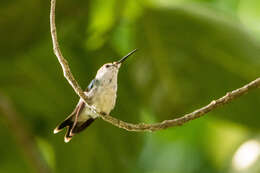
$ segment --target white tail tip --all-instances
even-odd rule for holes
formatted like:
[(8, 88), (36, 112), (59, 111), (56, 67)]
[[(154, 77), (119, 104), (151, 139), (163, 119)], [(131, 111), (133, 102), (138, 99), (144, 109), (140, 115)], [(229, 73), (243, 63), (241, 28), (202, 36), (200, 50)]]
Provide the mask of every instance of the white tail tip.
[(56, 127), (53, 132), (55, 134), (59, 133), (61, 130), (58, 130)]
[(73, 138), (69, 137), (65, 137), (64, 140), (65, 143), (67, 143)]

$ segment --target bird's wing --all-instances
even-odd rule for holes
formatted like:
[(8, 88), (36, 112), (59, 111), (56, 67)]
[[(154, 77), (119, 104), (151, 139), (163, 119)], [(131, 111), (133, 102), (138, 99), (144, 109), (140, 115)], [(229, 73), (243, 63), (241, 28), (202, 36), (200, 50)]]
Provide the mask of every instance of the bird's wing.
[(85, 105), (84, 101), (79, 101), (81, 102), (77, 105), (76, 110), (76, 112), (74, 118), (74, 120), (71, 130), (70, 129), (69, 135), (71, 135), (71, 133), (70, 132), (72, 132), (74, 129), (78, 121), (78, 116), (79, 118), (80, 114), (84, 108), (85, 106)]
[(86, 89), (87, 93), (88, 92), (93, 88), (95, 81), (95, 79), (93, 79), (90, 83)]
[(85, 104), (82, 100), (76, 107), (70, 115), (62, 122), (55, 128), (54, 133), (57, 133), (63, 129), (63, 128), (68, 127), (72, 128), (73, 124), (75, 120), (76, 115), (80, 115), (80, 114), (83, 109), (85, 105)]

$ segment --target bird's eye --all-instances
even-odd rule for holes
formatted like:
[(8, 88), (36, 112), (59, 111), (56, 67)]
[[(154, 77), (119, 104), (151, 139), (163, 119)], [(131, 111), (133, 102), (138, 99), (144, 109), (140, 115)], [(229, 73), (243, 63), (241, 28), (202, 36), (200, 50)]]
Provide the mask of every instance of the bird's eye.
[(109, 65), (104, 66), (107, 68), (111, 66)]

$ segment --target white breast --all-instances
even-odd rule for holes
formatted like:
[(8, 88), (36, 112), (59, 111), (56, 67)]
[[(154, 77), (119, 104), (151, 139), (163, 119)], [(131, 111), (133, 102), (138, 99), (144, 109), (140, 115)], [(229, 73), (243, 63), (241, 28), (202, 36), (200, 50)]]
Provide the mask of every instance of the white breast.
[[(95, 95), (95, 96), (92, 101), (93, 101), (92, 107), (93, 106), (97, 111), (98, 112), (102, 112), (108, 114), (109, 114), (114, 107), (116, 102), (116, 88), (115, 88), (111, 90), (105, 90), (99, 91), (99, 93)], [(86, 121), (89, 117), (89, 116), (93, 118), (97, 118), (98, 115), (93, 112), (87, 107), (85, 107), (82, 111), (81, 115), (79, 117), (78, 121)]]
[[(100, 84), (94, 87), (90, 92), (86, 92), (86, 94), (90, 99), (91, 97), (91, 106), (93, 106), (96, 110), (98, 112), (102, 113), (109, 114), (114, 107), (116, 102), (117, 86), (117, 76), (116, 76), (109, 79), (109, 78), (106, 80), (100, 81)], [(95, 118), (98, 116), (92, 112), (87, 108), (85, 107), (80, 118), (80, 119), (85, 120), (90, 116), (93, 118)]]
[(115, 87), (103, 88), (99, 90), (93, 99), (93, 106), (95, 106), (97, 110), (97, 111), (107, 113), (105, 114), (109, 114), (112, 109), (114, 108), (116, 101), (116, 92), (117, 90), (116, 85)]

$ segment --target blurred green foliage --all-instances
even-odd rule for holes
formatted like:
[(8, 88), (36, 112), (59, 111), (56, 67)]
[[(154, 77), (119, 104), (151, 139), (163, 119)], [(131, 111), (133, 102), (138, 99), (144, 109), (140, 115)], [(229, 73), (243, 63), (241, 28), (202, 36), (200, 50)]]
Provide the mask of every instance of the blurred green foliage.
[[(196, 109), (223, 95), (228, 91), (235, 89), (258, 77), (260, 73), (260, 24), (260, 4), (258, 0), (142, 0), (93, 0), (61, 1), (57, 0), (56, 16), (58, 36), (63, 53), (70, 64), (72, 72), (83, 88), (86, 87), (102, 64), (116, 60), (135, 48), (139, 48), (138, 53), (129, 59), (120, 70), (118, 96), (116, 108), (112, 112), (113, 116), (129, 122), (156, 122), (177, 117)], [(185, 173), (213, 173), (234, 171), (231, 163), (233, 155), (241, 143), (259, 134), (260, 95), (259, 91), (252, 92), (238, 100), (197, 120), (188, 123), (183, 126), (154, 133), (135, 133), (116, 128), (100, 120), (76, 137), (68, 144), (63, 143), (63, 134), (53, 135), (51, 130), (73, 110), (78, 98), (63, 76), (61, 68), (53, 53), (49, 25), (49, 12), (50, 2), (41, 0), (33, 1), (2, 0), (0, 4), (0, 32), (1, 36), (0, 81), (0, 92), (9, 97), (18, 113), (25, 122), (39, 149), (40, 153), (53, 172), (88, 172)], [(23, 149), (14, 139), (14, 135), (4, 121), (0, 120), (0, 173), (33, 172), (22, 154)], [(247, 170), (248, 173), (256, 171)]]

